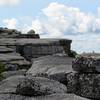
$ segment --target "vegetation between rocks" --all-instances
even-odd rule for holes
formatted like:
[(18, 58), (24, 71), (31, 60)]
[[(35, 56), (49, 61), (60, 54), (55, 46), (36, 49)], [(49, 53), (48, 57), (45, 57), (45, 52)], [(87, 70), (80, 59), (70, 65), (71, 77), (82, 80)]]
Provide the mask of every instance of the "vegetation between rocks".
[(72, 50), (71, 50), (69, 54), (70, 57), (74, 57), (75, 58), (77, 54), (77, 52)]
[(3, 75), (2, 77), (1, 73), (5, 71), (5, 68), (3, 63), (1, 62), (0, 61), (0, 82), (3, 78)]

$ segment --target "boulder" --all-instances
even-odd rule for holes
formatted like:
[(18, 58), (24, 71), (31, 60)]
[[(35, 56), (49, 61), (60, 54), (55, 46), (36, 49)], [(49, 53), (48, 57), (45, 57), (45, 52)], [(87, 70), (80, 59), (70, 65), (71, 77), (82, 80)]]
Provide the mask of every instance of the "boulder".
[(87, 98), (96, 99), (100, 99), (100, 74), (88, 74), (90, 73), (84, 74), (75, 73), (71, 72), (73, 73), (69, 73), (67, 77), (67, 91), (70, 93), (74, 93), (83, 97)]
[(26, 33), (28, 34), (35, 34), (35, 31), (33, 30), (31, 30)]
[(28, 96), (39, 96), (48, 95), (56, 93), (66, 93), (67, 91), (67, 90), (66, 86), (56, 81), (41, 77), (31, 77), (27, 76), (29, 77), (19, 75), (15, 75), (15, 76), (8, 77), (8, 78), (1, 81), (0, 84), (0, 94), (14, 94)]
[[(79, 85), (78, 83), (79, 91), (76, 93), (79, 95), (85, 97), (96, 99), (98, 99), (98, 97), (94, 96), (96, 93), (94, 90), (96, 87), (97, 89), (97, 87), (94, 86), (94, 82), (95, 84), (94, 79), (95, 79), (97, 75), (93, 74), (81, 74), (79, 77)], [(100, 91), (99, 88), (100, 87), (98, 87), (98, 91)], [(99, 83), (100, 83), (100, 82), (99, 81)], [(100, 98), (100, 97), (99, 96), (99, 98)]]
[(20, 82), (19, 83), (17, 86), (16, 93), (21, 95), (28, 96), (37, 96), (48, 95), (56, 93), (66, 93), (67, 91), (66, 86), (65, 86), (62, 84), (56, 81), (41, 77), (35, 77), (29, 78), (30, 77), (26, 78)]
[(80, 96), (86, 97), (94, 99), (100, 99), (100, 74), (89, 74), (85, 75), (87, 74), (82, 74), (81, 76), (80, 74), (79, 81), (80, 85), (80, 89), (79, 93), (80, 91)]
[(100, 100), (100, 73), (99, 75), (95, 75), (94, 82), (93, 80), (93, 85), (94, 89), (93, 87), (94, 96), (95, 98), (99, 98)]
[(66, 81), (67, 85), (66, 83), (67, 88), (67, 92), (70, 93), (75, 93), (76, 94), (79, 89), (77, 88), (80, 88), (78, 84), (79, 84), (78, 80), (79, 78), (79, 74), (75, 72), (71, 72), (67, 74), (66, 80), (67, 82)]
[(53, 55), (51, 56), (46, 56), (38, 58), (33, 61), (33, 63), (32, 67), (28, 70), (27, 74), (30, 74), (35, 75), (39, 73), (45, 73), (49, 75), (53, 74), (62, 73), (68, 73), (72, 71), (72, 59), (74, 59), (66, 56)]
[(77, 57), (77, 58), (73, 60), (72, 65), (73, 70), (78, 72), (81, 73), (99, 73), (100, 71), (100, 56), (99, 58), (95, 57), (88, 57), (81, 56)]

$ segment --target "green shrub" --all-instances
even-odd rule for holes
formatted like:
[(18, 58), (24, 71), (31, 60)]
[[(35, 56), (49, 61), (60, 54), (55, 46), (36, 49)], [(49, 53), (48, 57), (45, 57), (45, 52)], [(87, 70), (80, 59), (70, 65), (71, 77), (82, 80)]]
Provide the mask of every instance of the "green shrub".
[(3, 63), (1, 61), (0, 63), (0, 74), (5, 71), (5, 68)]
[(75, 51), (71, 50), (71, 52), (69, 54), (70, 57), (74, 57), (75, 58), (77, 54)]

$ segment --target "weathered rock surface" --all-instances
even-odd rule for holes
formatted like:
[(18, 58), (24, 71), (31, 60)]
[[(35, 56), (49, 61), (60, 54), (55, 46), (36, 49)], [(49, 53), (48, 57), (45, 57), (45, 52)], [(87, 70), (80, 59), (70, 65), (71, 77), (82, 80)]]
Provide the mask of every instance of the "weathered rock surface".
[(17, 94), (27, 96), (39, 96), (48, 95), (56, 93), (66, 93), (67, 91), (67, 90), (66, 86), (56, 81), (41, 77), (27, 77), (19, 75), (14, 76), (10, 77), (9, 77), (0, 82), (0, 94), (8, 94), (6, 93), (11, 94)]
[(0, 28), (0, 38), (13, 38), (21, 34), (21, 32), (14, 29), (2, 28)]
[[(74, 95), (69, 94), (65, 94), (67, 91), (67, 89), (65, 85), (63, 85), (67, 83), (66, 73), (69, 73), (71, 70), (72, 72), (71, 64), (72, 66), (72, 58), (70, 58), (68, 57), (71, 52), (70, 50), (71, 44), (72, 41), (67, 39), (38, 39), (40, 38), (38, 34), (37, 33), (36, 35), (34, 30), (31, 30), (27, 33), (29, 34), (22, 34), (21, 32), (14, 29), (0, 28), (0, 62), (1, 62), (5, 65), (5, 69), (7, 72), (0, 73), (0, 77), (1, 76), (7, 79), (3, 79), (0, 83), (0, 100), (88, 100)], [(26, 70), (20, 70), (22, 69), (29, 68), (31, 64), (29, 63), (33, 61), (34, 61), (32, 68), (26, 73), (29, 74), (25, 76), (26, 72)], [(35, 59), (36, 57), (40, 57), (42, 58)], [(52, 56), (47, 56), (45, 55), (54, 55)], [(31, 73), (34, 76), (30, 76)], [(47, 57), (41, 57), (41, 56), (45, 56)], [(67, 55), (62, 55), (65, 54)], [(35, 97), (30, 97), (33, 96)]]
[(16, 76), (8, 77), (8, 78), (3, 80), (3, 81), (0, 82), (0, 95), (2, 93), (6, 94), (7, 93), (16, 93), (16, 90), (17, 86), (21, 80), (22, 81), (24, 78), (25, 80), (25, 76), (21, 76), (17, 75)]
[(11, 53), (15, 51), (11, 48), (9, 48), (5, 46), (0, 46), (0, 54), (3, 53)]
[(48, 78), (51, 79), (55, 80), (66, 85), (67, 83), (67, 73), (65, 73), (61, 72), (63, 73), (58, 73), (49, 75)]
[(79, 86), (79, 81), (78, 83), (79, 78), (79, 74), (75, 72), (71, 72), (69, 73), (68, 73), (66, 78), (67, 82), (66, 87), (67, 85), (67, 92), (70, 93), (78, 93), (76, 92), (80, 89), (77, 88), (81, 88)]
[(5, 65), (5, 70), (11, 70), (9, 71), (14, 70), (16, 70), (24, 68), (29, 68), (30, 66), (30, 62), (26, 61), (22, 56), (19, 55), (21, 54), (13, 53), (8, 53), (6, 54), (0, 54), (0, 62), (3, 62)]
[(17, 94), (28, 96), (37, 96), (48, 95), (56, 93), (66, 93), (67, 91), (66, 86), (65, 86), (62, 84), (56, 81), (41, 77), (34, 77), (32, 78), (26, 78), (20, 82), (19, 83), (17, 86), (16, 93), (17, 91)]
[(61, 94), (56, 94), (44, 96), (35, 97), (31, 97), (19, 95), (13, 94), (0, 94), (0, 100), (90, 100), (88, 99), (77, 96), (73, 94), (65, 94), (59, 93)]
[[(93, 74), (89, 74), (85, 75), (87, 74), (82, 74), (81, 76), (80, 74), (79, 81), (80, 84), (79, 85), (80, 89), (79, 94), (82, 96), (93, 98), (98, 98), (94, 96), (95, 92), (92, 90), (98, 87), (94, 87), (94, 80), (96, 77), (97, 76)], [(99, 89), (98, 90), (99, 92)]]
[[(52, 74), (49, 75), (45, 73), (39, 73), (33, 76), (36, 77), (42, 77), (50, 79), (55, 80), (61, 83), (66, 85), (67, 83), (67, 74), (69, 73), (65, 73), (64, 72), (60, 73)], [(32, 75), (31, 73), (30, 75)]]
[(7, 46), (14, 49), (14, 51), (19, 53), (28, 60), (31, 60), (33, 58), (39, 57), (47, 55), (50, 55), (58, 53), (62, 53), (66, 51), (66, 54), (69, 54), (70, 52), (70, 48), (71, 40), (63, 39), (29, 39), (31, 38), (27, 39), (23, 38), (24, 39), (16, 38), (18, 39), (8, 38), (4, 39), (6, 38), (1, 38), (0, 41), (0, 45), (3, 46)]
[(99, 58), (95, 57), (94, 58), (92, 57), (85, 57), (83, 56), (81, 57), (82, 56), (78, 57), (72, 62), (72, 66), (73, 70), (74, 70), (81, 73), (81, 72), (85, 73), (84, 72), (90, 73), (89, 72), (93, 73), (100, 72), (100, 56)]
[(82, 75), (80, 75), (79, 80), (80, 85), (80, 89), (79, 93), (80, 91), (80, 96), (91, 98), (96, 99), (100, 99), (100, 75), (94, 74), (86, 74), (88, 75), (84, 74)]
[(11, 71), (7, 71), (0, 74), (5, 78), (6, 78), (17, 75), (25, 75), (27, 71), (26, 69), (21, 69), (23, 70)]
[(69, 73), (69, 75), (67, 77), (67, 91), (70, 93), (74, 93), (83, 97), (95, 99), (100, 99), (100, 74), (87, 74), (89, 73), (85, 74), (73, 73)]
[(59, 73), (67, 73), (72, 71), (72, 59), (74, 59), (66, 56), (63, 56), (53, 55), (51, 56), (46, 56), (38, 58), (34, 61), (32, 67), (28, 70), (27, 74), (30, 74), (35, 75), (39, 73), (45, 73), (49, 75)]

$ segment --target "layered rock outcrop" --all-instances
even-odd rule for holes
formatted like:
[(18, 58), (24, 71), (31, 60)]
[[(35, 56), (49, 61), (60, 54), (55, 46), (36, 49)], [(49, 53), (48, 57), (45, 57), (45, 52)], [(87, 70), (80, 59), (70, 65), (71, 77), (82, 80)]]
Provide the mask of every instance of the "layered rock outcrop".
[[(83, 62), (79, 65), (76, 65), (79, 63), (74, 63), (78, 61), (77, 60), (73, 61), (73, 67), (72, 64), (72, 60), (74, 59), (68, 56), (71, 54), (71, 49), (70, 51), (72, 41), (67, 39), (40, 39), (39, 35), (35, 34), (34, 30), (30, 30), (27, 34), (22, 34), (21, 32), (14, 29), (0, 28), (0, 63), (2, 62), (4, 65), (5, 72), (0, 73), (0, 77), (2, 76), (3, 78), (1, 82), (0, 80), (0, 100), (89, 100), (85, 98), (89, 98), (100, 98), (99, 95), (99, 77), (100, 76), (95, 73), (90, 75), (90, 72), (99, 72), (99, 61), (95, 62), (94, 59), (92, 64), (87, 58), (85, 64)], [(90, 70), (87, 70), (88, 73), (84, 72), (86, 68)], [(86, 97), (84, 98), (80, 97), (81, 96)], [(72, 72), (74, 71), (72, 70), (76, 71), (78, 72)], [(32, 63), (32, 68), (31, 66)], [(93, 65), (92, 67), (90, 66)], [(78, 96), (75, 95), (80, 95)]]
[(11, 53), (15, 51), (11, 48), (5, 47), (7, 46), (0, 46), (0, 54), (5, 53)]
[(30, 62), (24, 59), (25, 58), (19, 55), (21, 54), (13, 53), (9, 53), (7, 54), (0, 54), (0, 62), (2, 62), (5, 66), (5, 70), (8, 71), (13, 71), (21, 69), (25, 69), (24, 68), (26, 69), (29, 68), (31, 64), (30, 63)]
[[(70, 52), (70, 48), (71, 40), (63, 39), (19, 39), (5, 38), (7, 39), (3, 38), (1, 39), (0, 40), (0, 46), (3, 46), (8, 47), (14, 49), (14, 51), (19, 53), (28, 60), (31, 60), (33, 58), (39, 57), (47, 55), (50, 55), (58, 53), (64, 53), (65, 51), (65, 45), (66, 47), (66, 53), (68, 56)], [(63, 44), (59, 42), (61, 41), (65, 42)]]
[(24, 67), (29, 68), (31, 64), (31, 62), (27, 61), (26, 58), (25, 58), (20, 54), (20, 50), (18, 53), (17, 50), (17, 44), (19, 44), (15, 42), (19, 40), (17, 39), (30, 39), (34, 38), (35, 40), (35, 38), (39, 39), (39, 35), (37, 34), (35, 34), (34, 30), (29, 31), (28, 34), (23, 34), (19, 31), (16, 30), (16, 29), (0, 28), (0, 62), (4, 64), (5, 65), (5, 69), (8, 70), (15, 70), (22, 69)]
[(25, 34), (21, 33), (21, 32), (14, 29), (0, 28), (0, 46), (4, 46), (12, 49), (16, 52), (22, 54), (20, 55), (26, 58), (26, 59), (31, 61), (32, 58), (34, 58), (47, 55), (51, 55), (57, 53), (62, 53), (64, 52), (69, 55), (70, 53), (70, 46), (72, 41), (67, 39), (38, 39), (40, 38), (38, 34), (37, 33), (36, 35), (34, 30), (31, 30)]

